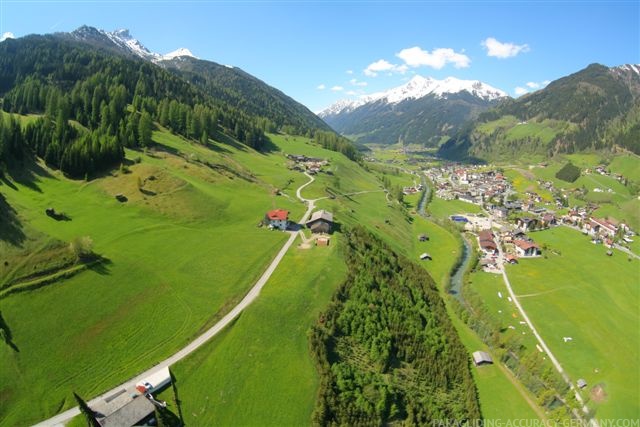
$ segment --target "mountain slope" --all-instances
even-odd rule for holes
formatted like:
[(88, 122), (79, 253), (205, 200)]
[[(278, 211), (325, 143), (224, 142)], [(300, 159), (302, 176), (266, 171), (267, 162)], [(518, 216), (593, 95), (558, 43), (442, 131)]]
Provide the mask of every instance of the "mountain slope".
[(442, 140), (454, 135), (461, 125), (506, 97), (505, 93), (481, 82), (449, 78), (441, 80), (416, 76), (411, 81), (399, 87), (367, 96), (355, 101), (342, 100), (319, 113), (324, 120), (340, 133), (353, 136), (360, 143), (392, 144), (396, 142), (423, 144), (429, 146), (438, 146)]
[(70, 33), (60, 33), (56, 36), (82, 42), (126, 56), (141, 58), (167, 69), (205, 91), (209, 95), (249, 114), (267, 118), (272, 124), (271, 132), (286, 127), (288, 133), (306, 133), (314, 130), (331, 131), (330, 127), (304, 106), (275, 88), (238, 68), (221, 65), (211, 61), (198, 59), (187, 48), (180, 48), (164, 55), (150, 51), (139, 41), (131, 36), (129, 30), (118, 30), (110, 32), (87, 26), (83, 26)]
[(304, 106), (277, 89), (272, 87), (255, 77), (238, 68), (221, 65), (211, 61), (201, 60), (191, 57), (182, 56), (174, 59), (159, 61), (160, 65), (202, 89), (209, 94), (249, 113), (264, 116), (274, 122), (276, 128), (289, 127), (289, 133), (305, 133), (310, 130), (317, 129), (327, 131), (331, 130), (329, 126)]
[(506, 101), (493, 110), (483, 114), (454, 138), (441, 147), (440, 155), (449, 158), (477, 157), (482, 159), (513, 158), (525, 153), (549, 156), (559, 153), (595, 149), (613, 149), (616, 145), (640, 153), (640, 65), (628, 65), (609, 68), (599, 64), (592, 64), (583, 70), (552, 82), (546, 88), (514, 100)]

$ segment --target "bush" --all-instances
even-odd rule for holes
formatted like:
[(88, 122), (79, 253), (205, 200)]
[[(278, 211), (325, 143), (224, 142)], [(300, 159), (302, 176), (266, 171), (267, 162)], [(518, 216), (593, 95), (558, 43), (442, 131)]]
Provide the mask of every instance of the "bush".
[(96, 256), (93, 250), (93, 240), (88, 236), (81, 237), (77, 237), (71, 241), (70, 245), (70, 249), (78, 261), (88, 261), (94, 259)]
[(577, 167), (570, 162), (568, 162), (565, 166), (558, 171), (555, 176), (559, 179), (568, 182), (573, 183), (579, 178), (580, 174), (580, 168)]

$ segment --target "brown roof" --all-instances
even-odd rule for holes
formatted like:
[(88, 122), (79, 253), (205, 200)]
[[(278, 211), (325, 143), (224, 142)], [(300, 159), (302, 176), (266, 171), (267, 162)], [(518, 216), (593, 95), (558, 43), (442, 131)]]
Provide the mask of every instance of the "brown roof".
[(517, 246), (526, 251), (527, 250), (531, 248), (539, 248), (539, 246), (533, 242), (526, 241), (520, 240), (515, 240), (514, 243)]

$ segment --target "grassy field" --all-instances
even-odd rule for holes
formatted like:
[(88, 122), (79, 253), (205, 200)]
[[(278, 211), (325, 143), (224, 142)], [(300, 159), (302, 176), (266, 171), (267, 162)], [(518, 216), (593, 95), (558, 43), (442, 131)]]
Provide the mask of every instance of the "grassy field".
[[(24, 251), (31, 234), (36, 242), (54, 241), (67, 242), (78, 236), (91, 236), (95, 251), (108, 261), (68, 279), (34, 291), (12, 295), (0, 300), (0, 312), (10, 331), (17, 352), (7, 345), (0, 346), (0, 424), (9, 425), (34, 422), (74, 405), (72, 390), (88, 398), (105, 390), (175, 351), (216, 320), (245, 294), (286, 238), (283, 233), (267, 231), (256, 227), (266, 210), (276, 207), (288, 208), (297, 219), (305, 207), (292, 197), (272, 195), (272, 187), (281, 185), (282, 176), (296, 183), (307, 180), (302, 174), (282, 168), (283, 156), (276, 145), (273, 153), (261, 154), (239, 145), (214, 143), (210, 150), (164, 132), (154, 132), (154, 139), (161, 146), (147, 153), (127, 152), (128, 158), (140, 158), (140, 164), (130, 163), (127, 173), (119, 172), (89, 182), (69, 180), (43, 167), (0, 185), (0, 189), (9, 207), (16, 211), (17, 228), (27, 233), (23, 241), (15, 244), (14, 255)], [(48, 206), (67, 213), (71, 221), (56, 221), (43, 214)], [(118, 203), (113, 196), (122, 192), (129, 200), (125, 203)], [(329, 156), (337, 154), (306, 144), (310, 151), (319, 150)]]
[(339, 237), (335, 235), (329, 247), (293, 248), (286, 256), (256, 302), (246, 310), (231, 328), (173, 369), (186, 425), (271, 425), (275, 426), (308, 425), (314, 408), (319, 379), (308, 345), (307, 332), (329, 300), (337, 286), (343, 279), (346, 269), (339, 254)]
[[(447, 229), (417, 216), (413, 229), (416, 238), (414, 238), (413, 259), (417, 259), (420, 253), (429, 252), (434, 259), (430, 261), (420, 261), (421, 265), (426, 269), (438, 284), (445, 300), (450, 317), (463, 343), (470, 354), (477, 350), (487, 350), (486, 346), (456, 315), (450, 305), (449, 296), (445, 295), (444, 289), (448, 283), (450, 273), (460, 253), (460, 243)], [(485, 419), (500, 419), (504, 420), (525, 419), (538, 419), (539, 417), (531, 406), (535, 404), (529, 394), (505, 368), (496, 364), (472, 369), (478, 391), (482, 413)], [(419, 242), (417, 236), (422, 233), (427, 234), (431, 240), (425, 242)]]
[(431, 202), (427, 205), (427, 213), (428, 213), (435, 218), (443, 219), (455, 214), (472, 213), (478, 213), (482, 212), (481, 206), (459, 200), (446, 200), (438, 198), (434, 195)]
[[(519, 265), (509, 266), (508, 273), (515, 291), (528, 314), (551, 349), (574, 381), (580, 378), (585, 378), (589, 386), (583, 394), (589, 398), (589, 392), (595, 385), (602, 385), (607, 396), (603, 402), (597, 403), (591, 399), (590, 406), (595, 407), (598, 418), (640, 418), (638, 402), (640, 401), (640, 372), (638, 368), (640, 361), (640, 333), (639, 294), (640, 262), (636, 260), (629, 261), (626, 255), (616, 250), (612, 257), (605, 256), (606, 248), (590, 244), (586, 237), (571, 229), (560, 227), (537, 233), (533, 236), (538, 244), (545, 244), (561, 255), (556, 255), (547, 250), (548, 258), (521, 261)], [(562, 337), (572, 337), (573, 341), (564, 343)]]

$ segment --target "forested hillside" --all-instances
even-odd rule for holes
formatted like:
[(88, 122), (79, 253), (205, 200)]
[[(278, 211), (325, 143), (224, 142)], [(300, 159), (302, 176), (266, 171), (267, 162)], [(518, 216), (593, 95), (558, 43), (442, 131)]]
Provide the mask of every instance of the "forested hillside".
[(599, 64), (593, 64), (583, 70), (550, 83), (546, 88), (514, 100), (507, 100), (494, 109), (481, 114), (476, 121), (470, 124), (442, 147), (440, 153), (443, 157), (455, 159), (474, 157), (487, 160), (517, 158), (524, 154), (534, 154), (544, 157), (562, 153), (571, 153), (586, 150), (611, 150), (617, 146), (640, 154), (640, 74), (631, 66), (609, 68)]
[(189, 57), (181, 57), (171, 60), (163, 61), (159, 64), (203, 90), (214, 98), (220, 99), (250, 114), (268, 117), (272, 123), (271, 132), (281, 129), (290, 134), (305, 134), (312, 135), (315, 129), (330, 131), (330, 127), (308, 109), (280, 91), (238, 68), (221, 65), (214, 62), (201, 60)]
[[(13, 159), (20, 160), (34, 152), (51, 166), (60, 169), (72, 177), (87, 177), (123, 161), (123, 147), (143, 147), (150, 145), (153, 122), (157, 122), (184, 137), (207, 144), (210, 138), (224, 134), (258, 150), (264, 149), (267, 139), (264, 132), (277, 130), (279, 126), (267, 118), (229, 105), (225, 100), (214, 97), (186, 81), (158, 66), (142, 60), (121, 55), (83, 43), (52, 36), (30, 36), (16, 40), (10, 39), (0, 43), (0, 93), (3, 110), (10, 113), (35, 114), (42, 117), (21, 128), (11, 119), (0, 124), (0, 163), (7, 164)], [(307, 133), (315, 133), (318, 142), (327, 148), (345, 153), (351, 158), (357, 157), (357, 152), (351, 144), (330, 130), (311, 130), (307, 127)]]
[(321, 375), (320, 394), (313, 420), (316, 425), (383, 425), (393, 422), (405, 422), (411, 425), (425, 425), (433, 419), (454, 420), (461, 423), (481, 418), (475, 388), (469, 368), (468, 356), (453, 327), (433, 281), (424, 270), (396, 254), (381, 241), (362, 228), (356, 228), (347, 233), (346, 263), (349, 267), (348, 276), (336, 293), (330, 305), (311, 332), (311, 343)]

